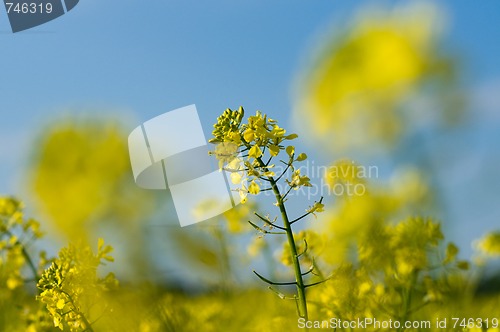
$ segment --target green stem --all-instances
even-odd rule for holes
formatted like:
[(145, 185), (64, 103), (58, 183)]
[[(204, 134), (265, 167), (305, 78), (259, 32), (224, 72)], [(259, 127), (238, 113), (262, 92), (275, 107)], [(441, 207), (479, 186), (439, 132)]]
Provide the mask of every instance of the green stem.
[[(291, 224), (288, 217), (284, 203), (284, 198), (281, 194), (277, 185), (277, 181), (272, 176), (268, 176), (269, 181), (276, 199), (278, 207), (279, 207), (288, 242), (290, 247), (290, 252), (293, 264), (294, 271), (297, 290), (297, 301), (298, 314), (299, 316), (308, 320), (307, 304), (305, 290), (305, 286), (298, 255)], [(261, 157), (256, 158), (256, 159), (260, 166), (264, 171), (268, 171), (268, 164), (264, 163)], [(242, 137), (241, 137), (243, 144), (249, 149), (251, 148), (250, 144)], [(282, 174), (277, 178), (279, 179), (284, 175)]]
[(30, 269), (32, 272), (37, 283), (39, 281), (40, 277), (38, 274), (37, 269), (34, 264), (30, 256), (24, 246), (22, 246), (22, 253), (26, 260)]
[[(290, 252), (293, 264), (294, 271), (297, 290), (298, 310), (299, 316), (308, 320), (307, 306), (304, 282), (296, 246), (292, 229), (287, 213), (282, 196), (275, 180), (273, 177), (268, 177), (276, 199), (280, 212), (290, 248)], [(260, 157), (256, 159), (263, 168), (267, 168)]]
[[(25, 245), (23, 244), (18, 240), (17, 240), (15, 244), (15, 245), (19, 245), (21, 248), (21, 252), (25, 259), (29, 267), (33, 274), (33, 276), (36, 280), (37, 283), (40, 278), (40, 277), (34, 263), (26, 249)], [(4, 231), (8, 236), (13, 237), (14, 235), (8, 230)]]

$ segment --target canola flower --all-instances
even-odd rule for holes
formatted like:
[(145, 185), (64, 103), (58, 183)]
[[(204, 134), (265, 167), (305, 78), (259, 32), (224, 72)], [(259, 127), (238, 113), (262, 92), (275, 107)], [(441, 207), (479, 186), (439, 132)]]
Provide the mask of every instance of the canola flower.
[(500, 232), (493, 232), (486, 235), (481, 239), (479, 241), (477, 244), (478, 249), (482, 252), (481, 253), (487, 256), (492, 257), (500, 257)]
[[(297, 321), (288, 314), (293, 307), (286, 302), (277, 306), (263, 293), (243, 289), (222, 296), (211, 293), (195, 296), (173, 292), (161, 288), (148, 290), (155, 295), (150, 296), (141, 288), (135, 290), (116, 288), (117, 282), (112, 273), (100, 278), (98, 271), (102, 263), (113, 261), (111, 254), (112, 248), (99, 239), (96, 251), (84, 244), (71, 244), (61, 249), (58, 257), (51, 259), (36, 251), (32, 243), (44, 236), (39, 223), (25, 216), (23, 203), (11, 197), (0, 197), (0, 313), (0, 329), (7, 331), (52, 331), (56, 328), (65, 331), (197, 331), (201, 325), (207, 331), (231, 331), (250, 326), (262, 331), (296, 328)], [(430, 218), (412, 217), (393, 222), (385, 220), (390, 214), (380, 214), (377, 219), (359, 228), (342, 263), (329, 263), (326, 259), (330, 254), (331, 234), (308, 229), (293, 234), (301, 265), (311, 265), (310, 270), (301, 270), (305, 277), (321, 273), (323, 267), (333, 271), (327, 282), (308, 290), (308, 315), (320, 319), (334, 317), (344, 320), (366, 317), (400, 322), (420, 319), (433, 321), (437, 317), (447, 318), (450, 322), (452, 317), (481, 317), (472, 324), (467, 321), (454, 331), (498, 331), (498, 308), (500, 304), (498, 296), (491, 293), (476, 298), (477, 279), (466, 270), (475, 268), (459, 257), (459, 248), (452, 243), (445, 243), (439, 223)], [(498, 231), (483, 236), (476, 244), (492, 257), (498, 256)], [(295, 266), (289, 242), (285, 242), (282, 260), (288, 266)], [(250, 200), (231, 216), (237, 223), (247, 214), (246, 208), (254, 208)], [(265, 226), (256, 226), (264, 236), (266, 232), (287, 233), (264, 222)], [(324, 207), (313, 203), (309, 208), (311, 213), (321, 211)], [(290, 298), (274, 289), (276, 283), (265, 278), (281, 298)], [(39, 294), (33, 293), (34, 280), (38, 282)], [(235, 316), (234, 307), (243, 309)]]
[[(315, 230), (307, 229), (297, 233), (292, 232), (291, 225), (309, 215), (325, 211), (322, 200), (313, 203), (302, 217), (290, 220), (286, 212), (287, 195), (292, 190), (310, 185), (310, 179), (296, 168), (295, 164), (308, 157), (304, 154), (297, 154), (294, 147), (287, 142), (296, 138), (280, 128), (276, 121), (259, 112), (249, 117), (247, 122), (243, 121), (244, 112), (241, 108), (235, 111), (228, 109), (218, 119), (211, 142), (224, 145), (212, 153), (219, 159), (222, 170), (231, 172), (233, 183), (239, 183), (242, 203), (248, 202), (248, 195), (256, 195), (269, 190), (275, 193), (276, 203), (282, 213), (280, 223), (277, 217), (255, 213), (262, 225), (249, 221), (251, 225), (263, 235), (270, 234), (285, 234), (289, 240), (284, 243), (281, 259), (282, 263), (293, 268), (296, 278), (294, 282), (276, 282), (268, 279), (255, 272), (282, 299), (292, 298), (297, 301), (299, 317), (307, 318), (309, 314), (324, 318), (335, 317), (345, 320), (354, 320), (358, 317), (374, 317), (396, 321), (400, 323), (425, 315), (434, 319), (432, 311), (459, 296), (470, 298), (474, 283), (468, 280), (467, 272), (472, 264), (459, 258), (459, 248), (453, 243), (445, 243), (440, 223), (431, 218), (417, 217), (406, 217), (412, 210), (407, 207), (422, 205), (426, 198), (428, 190), (421, 180), (421, 175), (410, 168), (391, 181), (390, 187), (381, 191), (373, 190), (365, 178), (359, 178), (356, 164), (341, 160), (328, 171), (326, 181), (330, 184), (362, 183), (367, 189), (363, 195), (351, 197), (340, 197), (322, 220), (328, 222)], [(496, 234), (490, 234), (482, 240), (480, 246), (485, 251), (495, 254), (497, 246)], [(289, 297), (273, 287), (295, 284), (298, 293)], [(273, 162), (281, 152), (288, 157), (284, 160), (285, 172), (278, 172)], [(304, 280), (309, 274), (318, 276), (321, 281), (308, 283)], [(309, 306), (303, 290), (315, 284), (322, 284), (308, 292)], [(282, 181), (287, 185), (283, 193), (275, 186), (277, 181)], [(322, 269), (334, 270), (326, 279)], [(442, 315), (451, 315), (448, 311), (442, 309)], [(309, 269), (302, 269), (307, 264)]]
[(247, 229), (243, 223), (241, 223), (241, 219), (251, 214), (257, 207), (255, 203), (251, 202), (247, 202), (246, 204), (241, 204), (230, 210), (226, 211), (223, 215), (227, 222), (228, 228), (228, 232), (237, 234), (245, 232)]
[[(326, 173), (327, 182), (337, 183), (365, 181), (366, 193), (360, 196), (338, 197), (323, 217), (315, 231), (325, 235), (324, 247), (316, 258), (316, 264), (323, 266), (335, 266), (332, 278), (321, 286), (312, 290), (309, 298), (315, 305), (311, 311), (320, 317), (334, 317), (344, 320), (351, 320), (361, 316), (402, 322), (422, 317), (433, 319), (438, 316), (436, 307), (442, 315), (448, 317), (453, 310), (466, 315), (468, 309), (453, 309), (453, 302), (456, 297), (471, 298), (475, 291), (475, 282), (469, 279), (470, 263), (459, 258), (459, 248), (453, 243), (444, 243), (444, 236), (439, 222), (431, 218), (417, 217), (414, 210), (407, 208), (413, 205), (422, 207), (428, 189), (423, 188), (418, 174), (411, 169), (390, 180), (390, 186), (378, 187), (362, 178), (358, 179), (353, 172), (335, 172), (339, 167), (357, 167), (342, 160), (335, 165), (333, 173)], [(486, 317), (494, 318), (489, 312)]]
[[(48, 258), (45, 251), (34, 251), (33, 244), (44, 236), (39, 221), (25, 217), (24, 203), (11, 197), (0, 197), (0, 289), (0, 306), (2, 310), (9, 311), (23, 319), (17, 322), (4, 324), (0, 318), (0, 329), (12, 331), (47, 331), (54, 327), (64, 330), (75, 331), (93, 331), (92, 323), (89, 319), (89, 314), (101, 316), (104, 312), (97, 313), (104, 302), (103, 294), (117, 286), (116, 278), (111, 272), (103, 278), (97, 277), (97, 267), (106, 261), (111, 262), (114, 258), (110, 255), (112, 247), (104, 244), (103, 240), (99, 239), (96, 255), (88, 246), (71, 244), (61, 250), (58, 258)], [(9, 300), (16, 305), (12, 308), (3, 307), (3, 300)], [(36, 302), (33, 288), (35, 284), (39, 289)], [(19, 325), (23, 320), (26, 326)]]
[(116, 287), (118, 282), (112, 272), (102, 278), (97, 277), (97, 268), (106, 261), (112, 263), (113, 257), (109, 255), (113, 248), (108, 245), (104, 245), (104, 239), (99, 239), (96, 253), (94, 254), (89, 246), (79, 246), (72, 244), (60, 250), (59, 255), (43, 273), (37, 285), (41, 292), (36, 299), (43, 303), (53, 320), (53, 325), (61, 330), (78, 331), (93, 331), (90, 315), (95, 312), (95, 306), (103, 301), (103, 293)]
[(381, 320), (399, 321), (402, 325), (405, 321), (414, 319), (426, 307), (450, 302), (456, 296), (465, 296), (465, 273), (469, 268), (469, 263), (458, 258), (459, 249), (452, 243), (448, 243), (444, 249), (442, 245), (444, 238), (439, 223), (431, 219), (415, 217), (394, 224), (388, 223), (379, 223), (365, 229), (361, 228), (348, 257), (335, 270), (331, 279), (311, 293), (310, 298), (316, 304), (314, 312), (321, 317), (336, 317), (343, 320), (354, 320), (358, 317), (374, 317)]
[(43, 250), (35, 251), (33, 247), (44, 236), (40, 224), (37, 220), (25, 216), (24, 203), (12, 197), (0, 197), (0, 312), (6, 317), (11, 317), (7, 320), (0, 319), (0, 331), (22, 331), (33, 332), (50, 330), (52, 323), (45, 310), (35, 303), (33, 295), (35, 285), (46, 266), (52, 261)]
[[(305, 246), (301, 252), (298, 251), (295, 235), (292, 229), (293, 224), (312, 214), (322, 212), (324, 207), (320, 199), (307, 209), (305, 214), (293, 220), (289, 219), (285, 204), (290, 191), (311, 186), (310, 179), (295, 167), (296, 163), (306, 160), (308, 156), (304, 153), (296, 153), (295, 147), (287, 143), (297, 138), (296, 134), (287, 134), (285, 129), (280, 127), (277, 121), (258, 111), (244, 122), (244, 111), (241, 106), (238, 110), (226, 109), (214, 125), (213, 138), (208, 141), (217, 145), (213, 153), (219, 161), (220, 168), (231, 173), (231, 181), (235, 184), (241, 184), (239, 191), (242, 203), (247, 202), (247, 195), (257, 195), (263, 191), (272, 191), (275, 199), (275, 205), (280, 209), (281, 225), (277, 221), (278, 217), (272, 219), (269, 215), (265, 216), (255, 212), (263, 227), (249, 221), (251, 225), (262, 234), (285, 235), (295, 276), (295, 280), (291, 282), (274, 282), (253, 271), (260, 279), (269, 284), (273, 290), (282, 298), (287, 297), (272, 288), (274, 286), (295, 285), (298, 293), (292, 297), (297, 303), (298, 315), (307, 319), (308, 315), (305, 289), (324, 281), (306, 284), (305, 275), (313, 271), (314, 267), (303, 273), (300, 259), (308, 250), (307, 240), (303, 239)], [(285, 167), (278, 175), (273, 161), (282, 151), (286, 156), (286, 160), (279, 160)], [(282, 193), (278, 186), (278, 182), (283, 179), (288, 188)]]

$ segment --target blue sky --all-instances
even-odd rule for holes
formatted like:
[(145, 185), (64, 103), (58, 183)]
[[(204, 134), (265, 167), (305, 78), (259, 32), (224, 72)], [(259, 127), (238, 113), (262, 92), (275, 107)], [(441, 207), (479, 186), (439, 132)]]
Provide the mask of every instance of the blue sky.
[[(16, 34), (11, 34), (5, 11), (0, 11), (0, 39), (2, 47), (0, 57), (0, 193), (22, 195), (22, 167), (26, 162), (31, 142), (42, 126), (61, 114), (108, 110), (140, 123), (166, 111), (193, 103), (197, 105), (207, 137), (214, 119), (224, 108), (243, 105), (249, 110), (261, 109), (274, 114), (276, 118), (290, 118), (292, 81), (320, 35), (335, 22), (345, 22), (360, 5), (373, 2), (331, 0), (229, 1), (105, 0), (82, 0), (76, 8), (62, 17), (42, 26)], [(458, 219), (455, 236), (462, 244), (498, 224), (499, 209), (495, 208), (499, 178), (496, 174), (500, 162), (495, 144), (499, 140), (500, 102), (500, 1), (449, 0), (438, 1), (448, 13), (451, 21), (445, 41), (454, 49), (460, 50), (466, 70), (465, 83), (474, 93), (473, 101), (478, 120), (468, 132), (459, 132), (455, 136), (458, 146), (457, 157), (463, 165), (446, 185), (453, 210), (452, 217)], [(492, 173), (489, 182), (483, 184), (483, 175)], [(477, 220), (478, 227), (470, 227), (470, 219)], [(464, 169), (472, 173), (464, 176)]]

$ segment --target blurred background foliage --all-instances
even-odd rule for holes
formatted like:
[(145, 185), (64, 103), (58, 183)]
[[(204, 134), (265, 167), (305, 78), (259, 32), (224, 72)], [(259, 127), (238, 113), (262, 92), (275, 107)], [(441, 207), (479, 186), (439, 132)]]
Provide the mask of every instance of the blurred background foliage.
[[(325, 213), (308, 220), (305, 227), (296, 234), (301, 246), (306, 238), (309, 245), (307, 262), (316, 265), (320, 277), (330, 275), (332, 279), (308, 293), (312, 319), (372, 317), (397, 320), (466, 317), (500, 318), (500, 297), (497, 278), (491, 270), (500, 254), (500, 233), (490, 233), (475, 243), (473, 262), (463, 260), (456, 245), (445, 241), (443, 229), (453, 224), (447, 217), (435, 163), (422, 142), (459, 126), (467, 119), (467, 92), (462, 85), (463, 64), (457, 51), (443, 47), (444, 12), (429, 3), (411, 2), (390, 9), (371, 6), (363, 9), (346, 24), (327, 33), (297, 77), (293, 92), (295, 122), (300, 124), (311, 147), (334, 167), (354, 167), (376, 161), (388, 161), (392, 166), (390, 175), (377, 179), (325, 177), (326, 183), (362, 183), (367, 190), (360, 196), (343, 195), (326, 198)], [(26, 178), (31, 210), (42, 224), (26, 217), (23, 204), (11, 198), (0, 198), (0, 331), (51, 331), (55, 326), (77, 331), (86, 330), (84, 316), (96, 331), (268, 331), (297, 329), (294, 301), (281, 299), (251, 278), (251, 266), (261, 266), (270, 276), (289, 277), (286, 267), (291, 262), (281, 241), (258, 233), (247, 222), (256, 211), (269, 209), (265, 202), (248, 202), (208, 222), (182, 229), (176, 226), (176, 218), (168, 193), (141, 190), (134, 184), (127, 149), (127, 135), (133, 125), (117, 119), (86, 115), (82, 117), (67, 117), (43, 128), (34, 142)], [(76, 243), (89, 252), (101, 237), (114, 247), (115, 262), (101, 267), (98, 262), (84, 280), (74, 279), (65, 292), (97, 288), (105, 274), (96, 270), (115, 271), (120, 286), (101, 288), (96, 307), (65, 321), (66, 302), (34, 300), (40, 291), (35, 285), (51, 263), (64, 261), (64, 251), (48, 258), (42, 249)], [(70, 265), (76, 269), (89, 265), (76, 259)], [(50, 314), (44, 308), (48, 302), (53, 310)], [(47, 234), (43, 241), (40, 228)], [(360, 164), (345, 163), (352, 159)]]
[(365, 153), (370, 151), (380, 153), (378, 149), (394, 149), (407, 137), (423, 129), (431, 129), (437, 125), (439, 130), (462, 120), (465, 98), (460, 87), (460, 70), (457, 57), (443, 46), (441, 32), (445, 20), (444, 15), (436, 6), (425, 2), (414, 2), (404, 6), (398, 6), (391, 10), (372, 7), (365, 8), (344, 27), (337, 27), (316, 52), (310, 66), (305, 69), (297, 85), (296, 98), (296, 115), (299, 121), (305, 121), (310, 127), (308, 132), (311, 136), (324, 142), (325, 147), (336, 153), (360, 149)]
[(112, 119), (68, 119), (46, 128), (34, 147), (33, 163), (29, 182), (42, 211), (53, 221), (55, 230), (71, 240), (87, 240), (88, 236), (95, 232), (101, 221), (105, 220), (110, 223), (117, 223), (131, 227), (138, 224), (151, 213), (152, 203), (148, 192), (138, 190), (130, 176), (130, 166), (125, 129)]

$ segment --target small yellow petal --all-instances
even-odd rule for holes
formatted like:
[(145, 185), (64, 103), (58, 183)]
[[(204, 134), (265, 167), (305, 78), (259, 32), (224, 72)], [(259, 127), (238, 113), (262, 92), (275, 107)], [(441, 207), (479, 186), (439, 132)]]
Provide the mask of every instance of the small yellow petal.
[(65, 304), (65, 303), (64, 299), (59, 299), (56, 305), (57, 309), (61, 309), (60, 310), (64, 308)]
[(258, 184), (253, 181), (252, 181), (249, 186), (248, 191), (251, 194), (255, 195), (259, 194), (260, 190), (260, 188)]
[(249, 157), (258, 158), (262, 155), (262, 152), (259, 146), (255, 145), (249, 150)]
[(269, 147), (269, 151), (271, 155), (272, 156), (276, 156), (278, 155), (280, 150), (279, 146), (275, 145), (270, 145)]
[(248, 129), (244, 132), (243, 136), (246, 142), (250, 142), (254, 140), (255, 134), (254, 136), (254, 131), (252, 129)]
[(103, 238), (99, 238), (98, 241), (98, 251), (101, 251), (102, 247), (103, 249), (104, 244), (104, 240)]
[(241, 183), (242, 177), (242, 175), (238, 172), (232, 172), (230, 175), (231, 181), (233, 184), (237, 184)]

